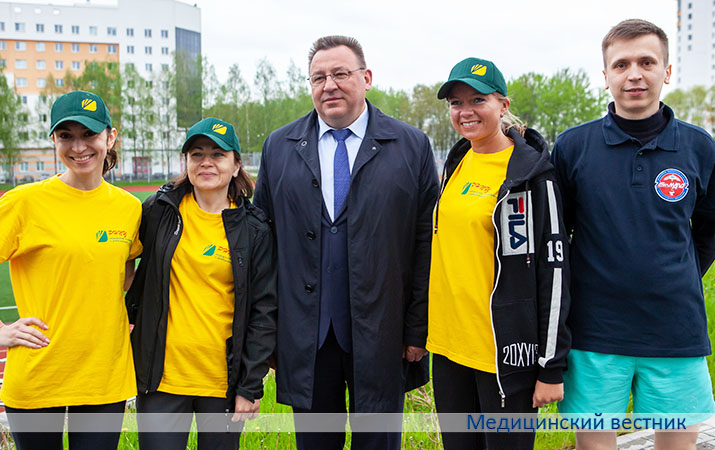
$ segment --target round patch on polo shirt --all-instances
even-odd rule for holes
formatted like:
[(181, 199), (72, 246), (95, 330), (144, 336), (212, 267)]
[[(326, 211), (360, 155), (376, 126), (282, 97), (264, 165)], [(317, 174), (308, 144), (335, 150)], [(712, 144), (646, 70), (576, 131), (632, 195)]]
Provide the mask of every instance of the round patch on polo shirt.
[(675, 202), (679, 201), (685, 197), (689, 190), (689, 183), (687, 178), (684, 173), (676, 169), (670, 168), (664, 170), (656, 177), (654, 187), (658, 196), (664, 200), (670, 202)]

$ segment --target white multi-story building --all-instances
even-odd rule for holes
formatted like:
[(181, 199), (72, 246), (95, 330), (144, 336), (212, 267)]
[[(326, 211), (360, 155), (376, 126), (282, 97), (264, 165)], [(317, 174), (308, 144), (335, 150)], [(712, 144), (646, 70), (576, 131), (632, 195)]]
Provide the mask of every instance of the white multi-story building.
[[(0, 69), (21, 98), (30, 130), (49, 130), (49, 106), (38, 105), (51, 87), (63, 90), (65, 73), (80, 75), (88, 63), (95, 61), (117, 63), (124, 68), (131, 64), (145, 80), (160, 83), (160, 74), (171, 70), (174, 55), (178, 50), (194, 61), (201, 55), (201, 12), (198, 7), (175, 0), (116, 0), (116, 5), (94, 4), (89, 0), (69, 6), (12, 2), (0, 2)], [(62, 169), (54, 159), (47, 158), (40, 163), (31, 158), (48, 152), (26, 152), (31, 161), (22, 161), (16, 168), (20, 179), (38, 179)], [(172, 115), (158, 111), (156, 120), (162, 127), (142, 142), (145, 148), (163, 148), (168, 145), (175, 147), (180, 134), (167, 131), (167, 122), (173, 122), (176, 129), (176, 115)], [(120, 172), (132, 171), (141, 176), (160, 167), (162, 158), (150, 158), (146, 156), (123, 157)], [(50, 145), (45, 135), (38, 132), (27, 135), (22, 147), (41, 151)], [(32, 168), (43, 168), (41, 173)], [(150, 84), (151, 88), (163, 88)], [(175, 112), (175, 100), (171, 105)]]
[(677, 68), (677, 88), (686, 89), (697, 85), (706, 86), (715, 85), (715, 0), (678, 0)]

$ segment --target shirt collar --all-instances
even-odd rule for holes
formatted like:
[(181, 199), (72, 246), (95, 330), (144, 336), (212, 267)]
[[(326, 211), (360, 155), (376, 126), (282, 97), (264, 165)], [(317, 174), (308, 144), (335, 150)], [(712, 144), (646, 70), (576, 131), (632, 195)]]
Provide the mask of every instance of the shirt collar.
[[(644, 149), (653, 148), (657, 148), (668, 151), (677, 151), (679, 134), (677, 126), (677, 121), (671, 108), (664, 104), (664, 113), (668, 119), (668, 123), (663, 131), (654, 139), (643, 147)], [(609, 112), (604, 118), (602, 127), (606, 144), (615, 146), (631, 140), (632, 138), (617, 125), (612, 115), (613, 113), (609, 107)]]
[[(368, 124), (369, 116), (367, 104), (366, 103), (363, 111), (354, 122), (347, 127), (352, 133), (361, 139), (364, 139)], [(318, 114), (318, 140), (322, 139), (323, 135), (334, 128), (325, 123), (322, 118)]]

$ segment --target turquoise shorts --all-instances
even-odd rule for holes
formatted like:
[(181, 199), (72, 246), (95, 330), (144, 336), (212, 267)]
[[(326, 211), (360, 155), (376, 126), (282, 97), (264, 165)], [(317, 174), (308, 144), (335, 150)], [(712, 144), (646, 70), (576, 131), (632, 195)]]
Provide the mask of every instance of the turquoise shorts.
[(640, 357), (606, 354), (577, 350), (571, 350), (568, 356), (568, 370), (564, 372), (564, 400), (559, 403), (558, 408), (560, 413), (570, 414), (591, 413), (623, 417), (629, 403), (629, 392), (633, 397), (633, 412), (643, 414), (686, 414), (685, 424), (689, 426), (705, 421), (715, 413), (715, 403), (713, 399), (713, 389), (705, 357)]

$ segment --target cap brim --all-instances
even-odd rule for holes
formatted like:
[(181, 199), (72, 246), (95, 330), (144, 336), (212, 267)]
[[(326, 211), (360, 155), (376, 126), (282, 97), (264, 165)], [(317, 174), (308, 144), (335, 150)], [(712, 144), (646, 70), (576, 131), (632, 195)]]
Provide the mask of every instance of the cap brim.
[(497, 90), (475, 79), (469, 78), (459, 79), (451, 80), (443, 84), (439, 90), (437, 94), (438, 99), (442, 99), (447, 98), (453, 86), (457, 83), (461, 82), (466, 84), (470, 86), (479, 92), (479, 93), (487, 95), (495, 92)]
[(51, 129), (49, 134), (52, 134), (57, 127), (62, 124), (66, 122), (72, 121), (77, 122), (84, 126), (95, 133), (100, 133), (109, 126), (105, 124), (105, 123), (92, 118), (85, 116), (80, 115), (76, 116), (70, 116), (63, 118), (54, 125)]
[(213, 141), (223, 149), (227, 151), (234, 151), (239, 152), (229, 144), (224, 141), (218, 137), (213, 135), (201, 133), (196, 133), (187, 138), (182, 148), (182, 154), (189, 150), (189, 144), (198, 136), (204, 136), (209, 138)]

